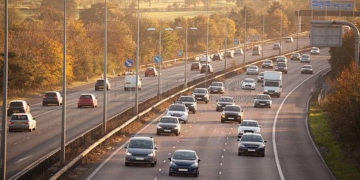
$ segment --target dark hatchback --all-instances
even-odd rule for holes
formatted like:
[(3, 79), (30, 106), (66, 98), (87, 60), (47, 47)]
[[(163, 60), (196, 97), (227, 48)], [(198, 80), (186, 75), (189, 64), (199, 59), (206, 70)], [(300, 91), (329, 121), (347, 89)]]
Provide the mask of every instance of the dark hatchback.
[(195, 114), (197, 110), (197, 104), (196, 99), (192, 96), (181, 96), (178, 100), (178, 102), (185, 105), (188, 109), (188, 110), (193, 112), (193, 114)]
[(242, 108), (238, 105), (226, 105), (222, 113), (221, 114), (221, 123), (225, 122), (226, 121), (236, 121), (240, 123), (243, 119), (244, 112)]
[(168, 158), (170, 162), (169, 165), (169, 176), (173, 176), (173, 174), (175, 174), (194, 175), (196, 177), (200, 176), (199, 175), (199, 163), (201, 160), (198, 156), (196, 152), (192, 150), (185, 150), (179, 149), (181, 150), (176, 150), (171, 158)]
[(52, 92), (48, 91), (50, 92), (46, 92), (43, 97), (42, 104), (43, 106), (47, 106), (49, 104), (54, 104), (58, 106), (62, 104), (62, 97), (60, 93), (55, 91), (50, 91)]
[(157, 126), (157, 135), (159, 135), (163, 133), (166, 134), (176, 134), (174, 135), (179, 136), (181, 129), (181, 125), (177, 117), (167, 116), (165, 116), (161, 118)]
[(129, 144), (124, 148), (126, 148), (125, 161), (125, 166), (129, 166), (131, 164), (150, 164), (152, 168), (153, 167), (157, 164), (157, 156), (156, 152), (157, 148), (152, 137), (132, 137), (130, 140)]
[[(100, 79), (96, 81), (95, 86), (95, 91), (104, 90), (104, 80), (102, 79)], [(106, 85), (107, 85), (106, 89), (109, 90), (110, 90), (110, 83), (107, 79), (106, 81)]]
[(240, 156), (244, 154), (252, 154), (259, 155), (262, 157), (266, 156), (265, 155), (265, 144), (267, 141), (263, 139), (263, 137), (259, 134), (250, 133), (246, 133), (242, 135), (241, 139), (238, 139), (239, 142), (238, 147), (238, 155)]
[(220, 97), (217, 101), (216, 99), (217, 104), (216, 102), (216, 111), (221, 111), (223, 110), (225, 106), (230, 105), (235, 105), (235, 102), (233, 98), (231, 97)]
[(197, 101), (205, 101), (205, 103), (208, 103), (210, 99), (209, 93), (207, 89), (205, 88), (195, 88), (193, 92), (194, 93), (192, 93), (196, 100)]
[(193, 62), (191, 65), (191, 71), (198, 70), (200, 70), (201, 66), (200, 62)]

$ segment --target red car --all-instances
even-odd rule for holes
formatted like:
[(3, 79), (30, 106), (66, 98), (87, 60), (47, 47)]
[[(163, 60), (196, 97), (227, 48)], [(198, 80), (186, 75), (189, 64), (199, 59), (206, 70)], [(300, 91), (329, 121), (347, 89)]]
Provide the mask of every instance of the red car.
[(150, 76), (155, 76), (153, 77), (158, 76), (158, 73), (155, 67), (148, 67), (145, 72), (145, 77)]
[(90, 107), (94, 108), (98, 106), (97, 97), (96, 98), (94, 94), (81, 94), (79, 99), (78, 102), (78, 108), (87, 107), (91, 106)]

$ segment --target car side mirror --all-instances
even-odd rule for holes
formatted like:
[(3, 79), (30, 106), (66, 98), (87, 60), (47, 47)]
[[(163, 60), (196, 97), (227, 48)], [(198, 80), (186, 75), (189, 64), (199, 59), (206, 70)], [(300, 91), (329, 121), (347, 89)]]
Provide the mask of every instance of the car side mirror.
[(237, 141), (240, 141), (240, 138), (237, 138)]
[(157, 150), (158, 149), (156, 145), (154, 148), (154, 150)]
[(202, 159), (198, 159), (198, 162), (202, 161), (200, 160)]
[(264, 140), (265, 143), (268, 141)]
[(215, 101), (218, 102), (218, 100)]
[(28, 106), (31, 104), (27, 103)]
[(282, 88), (282, 85), (279, 86)]
[(263, 83), (262, 86), (263, 87), (264, 87)]
[(36, 120), (35, 116), (34, 118), (33, 116), (33, 120)]
[(168, 157), (168, 160), (171, 161), (171, 159), (172, 158)]

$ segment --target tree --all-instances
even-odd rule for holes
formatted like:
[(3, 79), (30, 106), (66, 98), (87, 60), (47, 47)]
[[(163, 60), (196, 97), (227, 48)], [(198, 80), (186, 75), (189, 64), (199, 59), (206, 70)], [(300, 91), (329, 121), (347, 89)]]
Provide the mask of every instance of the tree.
[(278, 10), (282, 10), (283, 11), (284, 9), (281, 3), (282, 2), (277, 1), (273, 1), (273, 2), (270, 7), (269, 7), (267, 11), (269, 15), (270, 14), (274, 14), (273, 13)]
[[(62, 14), (63, 14), (64, 10), (64, 1), (54, 0), (42, 0), (41, 5), (41, 9), (52, 9)], [(75, 19), (78, 15), (79, 10), (78, 9), (78, 4), (76, 0), (66, 0), (66, 17), (68, 18)]]

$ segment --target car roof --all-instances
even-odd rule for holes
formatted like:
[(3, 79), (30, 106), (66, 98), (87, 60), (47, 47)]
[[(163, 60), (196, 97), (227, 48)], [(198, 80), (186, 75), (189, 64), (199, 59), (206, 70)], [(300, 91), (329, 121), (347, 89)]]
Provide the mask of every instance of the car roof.
[(10, 101), (10, 103), (13, 102), (27, 102), (24, 100), (14, 100)]
[(243, 135), (248, 136), (246, 135), (253, 136), (258, 136), (262, 137), (262, 135), (258, 133), (245, 132), (242, 136), (245, 136)]
[(257, 94), (256, 96), (262, 95), (269, 96), (271, 95), (267, 94)]
[(251, 80), (256, 81), (252, 78), (245, 78), (245, 80)]
[(234, 97), (228, 96), (221, 96), (218, 98), (232, 98)]
[(256, 120), (252, 120), (249, 119), (241, 121), (244, 122), (244, 121), (247, 122), (257, 122), (258, 124), (258, 121)]
[(12, 115), (29, 115), (31, 113), (15, 113)]
[(134, 140), (132, 139), (137, 140), (153, 140), (153, 138), (151, 137), (137, 136), (135, 137), (131, 137), (131, 140)]
[(178, 149), (173, 152), (192, 152), (196, 153), (197, 152), (193, 150), (183, 149)]
[(90, 93), (84, 93), (79, 96), (86, 95), (92, 95), (96, 96), (94, 94)]

